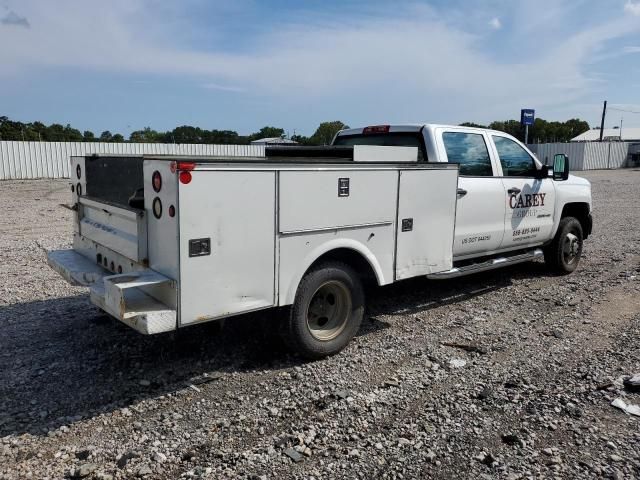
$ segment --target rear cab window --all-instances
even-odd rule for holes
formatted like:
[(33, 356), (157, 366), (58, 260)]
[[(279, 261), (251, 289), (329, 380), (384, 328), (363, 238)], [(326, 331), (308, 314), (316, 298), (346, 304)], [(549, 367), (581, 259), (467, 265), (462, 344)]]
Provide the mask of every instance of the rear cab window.
[(335, 140), (333, 145), (340, 146), (353, 146), (357, 145), (380, 146), (391, 146), (414, 147), (418, 147), (418, 162), (428, 161), (425, 150), (423, 138), (421, 132), (390, 132), (386, 133), (365, 134), (343, 135), (339, 135)]
[(443, 143), (447, 156), (448, 162), (459, 164), (459, 174), (462, 176), (493, 176), (492, 163), (485, 140), (484, 135), (476, 133), (453, 131), (446, 131), (441, 134)]

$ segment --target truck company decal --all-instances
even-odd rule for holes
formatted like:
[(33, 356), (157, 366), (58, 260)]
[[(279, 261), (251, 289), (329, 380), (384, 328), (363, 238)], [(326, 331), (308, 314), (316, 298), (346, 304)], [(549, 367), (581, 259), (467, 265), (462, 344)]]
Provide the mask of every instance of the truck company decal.
[(531, 194), (511, 195), (509, 202), (510, 208), (514, 209), (519, 208), (529, 208), (533, 206), (544, 206), (544, 200), (547, 193), (535, 193)]
[(462, 245), (475, 243), (478, 242), (488, 241), (491, 239), (491, 235), (485, 235), (481, 236), (476, 236), (462, 239), (461, 243)]

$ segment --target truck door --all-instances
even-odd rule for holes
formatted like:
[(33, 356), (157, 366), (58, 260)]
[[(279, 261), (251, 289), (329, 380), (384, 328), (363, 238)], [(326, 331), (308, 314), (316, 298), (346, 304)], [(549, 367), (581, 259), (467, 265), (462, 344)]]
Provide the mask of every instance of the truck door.
[(491, 135), (493, 147), (500, 163), (505, 194), (505, 233), (500, 248), (505, 249), (522, 246), (527, 247), (540, 244), (551, 237), (554, 222), (555, 190), (554, 184), (551, 178), (542, 179), (536, 178), (537, 168), (533, 157), (521, 144), (510, 138), (496, 133)]
[(453, 250), (454, 258), (472, 257), (482, 253), (487, 254), (499, 248), (504, 233), (505, 193), (502, 181), (496, 174), (497, 166), (492, 160), (489, 152), (487, 135), (480, 131), (451, 128), (442, 130), (437, 133), (439, 153), (451, 162), (459, 163), (459, 172), (454, 243)]

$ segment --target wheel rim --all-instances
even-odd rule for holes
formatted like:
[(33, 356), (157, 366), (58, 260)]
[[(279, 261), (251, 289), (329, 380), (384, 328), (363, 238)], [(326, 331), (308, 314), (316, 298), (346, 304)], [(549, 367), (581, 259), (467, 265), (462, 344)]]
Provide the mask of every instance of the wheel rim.
[(329, 281), (322, 284), (315, 292), (307, 308), (307, 325), (312, 336), (317, 339), (323, 341), (328, 341), (337, 337), (345, 328), (351, 313), (352, 307), (351, 296), (349, 290), (343, 283), (336, 281)]
[(562, 249), (563, 259), (566, 265), (571, 265), (578, 260), (581, 252), (581, 243), (579, 237), (572, 232), (568, 232), (565, 237), (563, 241), (563, 247)]

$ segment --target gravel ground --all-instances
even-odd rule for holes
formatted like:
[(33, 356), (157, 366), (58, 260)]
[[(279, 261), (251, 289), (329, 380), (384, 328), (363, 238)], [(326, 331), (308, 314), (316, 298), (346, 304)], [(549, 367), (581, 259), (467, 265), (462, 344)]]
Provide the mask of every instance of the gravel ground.
[[(609, 405), (617, 398), (640, 405), (640, 394), (624, 391), (621, 378), (640, 371), (640, 171), (636, 170), (586, 172), (593, 184), (595, 231), (587, 241), (579, 270), (568, 277), (551, 276), (541, 261), (452, 281), (414, 280), (368, 292), (369, 308), (359, 336), (338, 356), (308, 364), (282, 350), (262, 327), (270, 321), (270, 314), (250, 315), (228, 323), (221, 331), (212, 323), (176, 333), (145, 338), (90, 306), (86, 289), (70, 287), (46, 265), (44, 250), (67, 247), (70, 238), (71, 212), (58, 206), (70, 197), (66, 181), (0, 182), (0, 260), (0, 478), (237, 478), (260, 479), (293, 478), (640, 478), (640, 420)], [(444, 343), (471, 345), (471, 351)]]

